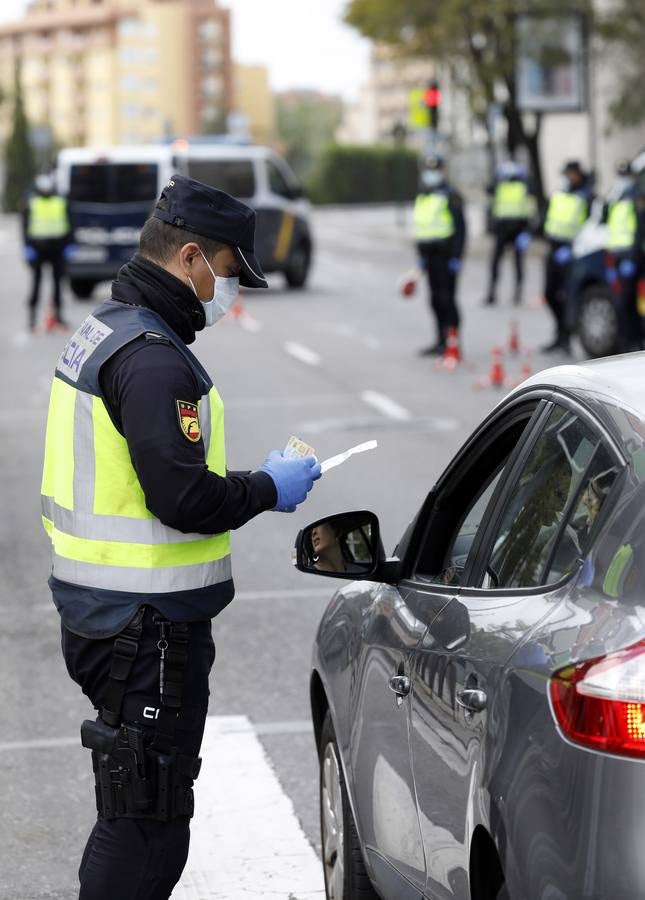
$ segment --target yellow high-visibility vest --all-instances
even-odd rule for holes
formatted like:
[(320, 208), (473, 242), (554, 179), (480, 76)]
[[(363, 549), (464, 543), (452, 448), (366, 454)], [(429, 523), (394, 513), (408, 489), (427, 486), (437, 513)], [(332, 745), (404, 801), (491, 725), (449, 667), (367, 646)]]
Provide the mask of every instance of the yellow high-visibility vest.
[(29, 210), (27, 228), (27, 237), (34, 240), (43, 240), (61, 238), (69, 232), (69, 222), (67, 212), (67, 206), (65, 200), (61, 197), (53, 195), (48, 197), (42, 196), (34, 196), (29, 199)]
[(579, 194), (566, 192), (556, 192), (551, 198), (548, 209), (544, 228), (544, 232), (546, 236), (556, 241), (570, 242), (574, 240), (587, 218), (587, 204), (585, 198)]
[(455, 232), (454, 218), (450, 209), (448, 195), (442, 191), (428, 194), (419, 194), (416, 198), (413, 217), (415, 239), (420, 242), (444, 240), (453, 236)]
[(168, 336), (192, 366), (204, 391), (198, 404), (199, 424), (209, 470), (226, 475), (223, 410), (220, 396), (197, 360), (157, 315), (145, 309), (108, 301), (88, 317), (68, 342), (58, 362), (50, 396), (41, 494), (43, 523), (52, 543), (54, 577), (73, 585), (96, 589), (97, 602), (109, 602), (110, 591), (152, 595), (207, 587), (231, 580), (230, 541), (229, 532), (216, 535), (186, 534), (165, 525), (147, 509), (144, 494), (131, 461), (127, 443), (112, 422), (100, 391), (98, 376), (101, 365), (121, 347), (148, 329)]
[(607, 249), (616, 252), (630, 250), (634, 244), (637, 228), (637, 216), (634, 201), (629, 198), (610, 203), (607, 221), (608, 230)]
[(496, 186), (492, 211), (493, 217), (497, 219), (528, 219), (531, 214), (531, 204), (527, 184), (522, 180), (500, 181)]

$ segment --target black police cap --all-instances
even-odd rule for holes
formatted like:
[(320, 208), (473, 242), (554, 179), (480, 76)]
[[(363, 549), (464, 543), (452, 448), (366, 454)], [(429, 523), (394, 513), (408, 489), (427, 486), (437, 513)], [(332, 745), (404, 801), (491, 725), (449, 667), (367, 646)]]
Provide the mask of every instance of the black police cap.
[(174, 173), (164, 187), (153, 211), (153, 216), (169, 224), (212, 240), (218, 241), (231, 247), (240, 263), (240, 285), (253, 288), (268, 288), (267, 282), (254, 252), (254, 238), (256, 214), (250, 207), (226, 193), (189, 177)]

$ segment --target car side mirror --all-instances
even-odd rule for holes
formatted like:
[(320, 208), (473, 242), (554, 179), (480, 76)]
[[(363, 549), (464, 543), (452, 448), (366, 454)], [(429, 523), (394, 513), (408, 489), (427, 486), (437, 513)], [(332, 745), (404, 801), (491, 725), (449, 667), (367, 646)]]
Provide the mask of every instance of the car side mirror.
[(293, 563), (299, 570), (307, 573), (354, 580), (369, 580), (378, 572), (386, 558), (381, 541), (378, 518), (374, 513), (367, 511), (355, 511), (325, 517), (303, 528), (297, 536), (293, 556)]

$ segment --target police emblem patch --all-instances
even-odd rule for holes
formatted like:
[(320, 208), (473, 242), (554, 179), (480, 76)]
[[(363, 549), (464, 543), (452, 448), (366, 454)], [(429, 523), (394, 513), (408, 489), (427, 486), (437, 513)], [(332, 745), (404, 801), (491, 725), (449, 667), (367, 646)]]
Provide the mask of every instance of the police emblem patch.
[(201, 428), (199, 416), (198, 406), (189, 402), (177, 400), (176, 403), (180, 428), (187, 439), (192, 442), (198, 442), (201, 436)]

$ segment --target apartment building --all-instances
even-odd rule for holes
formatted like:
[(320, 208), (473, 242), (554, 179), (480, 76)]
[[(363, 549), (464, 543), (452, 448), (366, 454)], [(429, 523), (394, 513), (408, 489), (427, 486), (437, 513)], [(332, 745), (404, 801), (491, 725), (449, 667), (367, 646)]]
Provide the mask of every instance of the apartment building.
[[(66, 145), (80, 145), (144, 143), (173, 135), (200, 133), (231, 110), (233, 94), (229, 11), (218, 6), (215, 0), (32, 0), (23, 18), (0, 26), (0, 87), (9, 98), (13, 91), (15, 67), (19, 64), (27, 118), (32, 126), (50, 126), (57, 141)], [(11, 102), (0, 107), (0, 138), (6, 135), (10, 126)]]

